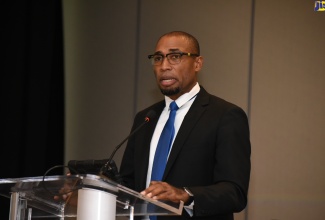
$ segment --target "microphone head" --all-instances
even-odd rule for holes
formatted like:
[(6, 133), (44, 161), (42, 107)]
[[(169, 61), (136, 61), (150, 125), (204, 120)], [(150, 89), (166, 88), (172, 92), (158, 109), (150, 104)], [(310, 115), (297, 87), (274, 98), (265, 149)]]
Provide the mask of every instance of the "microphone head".
[(145, 121), (148, 122), (154, 118), (155, 118), (156, 114), (157, 113), (153, 110), (151, 110), (146, 114)]

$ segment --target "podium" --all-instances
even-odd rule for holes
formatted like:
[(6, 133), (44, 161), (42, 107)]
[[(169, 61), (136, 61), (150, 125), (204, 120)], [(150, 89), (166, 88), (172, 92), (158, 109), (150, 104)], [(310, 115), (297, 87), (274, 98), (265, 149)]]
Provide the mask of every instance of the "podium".
[(146, 197), (103, 176), (87, 174), (83, 175), (57, 176), (48, 176), (6, 179), (0, 179), (0, 195), (10, 199), (10, 209), (9, 220), (51, 219), (56, 220), (70, 219), (85, 220), (115, 220), (116, 217), (123, 216), (127, 217), (131, 220), (136, 216), (157, 215), (181, 215), (184, 203), (177, 204), (169, 202), (155, 200)]

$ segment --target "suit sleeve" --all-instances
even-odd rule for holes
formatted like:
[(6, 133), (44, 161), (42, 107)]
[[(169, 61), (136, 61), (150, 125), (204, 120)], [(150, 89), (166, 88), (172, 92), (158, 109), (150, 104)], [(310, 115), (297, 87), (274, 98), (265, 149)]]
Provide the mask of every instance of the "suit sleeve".
[(250, 174), (250, 160), (251, 148), (249, 134), (249, 129), (247, 117), (244, 111), (238, 107), (233, 107), (225, 112), (220, 120), (216, 136), (216, 144), (214, 172), (214, 180), (215, 184), (206, 186), (189, 187), (194, 195), (194, 216), (203, 216), (216, 215), (224, 213), (228, 213), (239, 212), (245, 208), (247, 203), (247, 197)]

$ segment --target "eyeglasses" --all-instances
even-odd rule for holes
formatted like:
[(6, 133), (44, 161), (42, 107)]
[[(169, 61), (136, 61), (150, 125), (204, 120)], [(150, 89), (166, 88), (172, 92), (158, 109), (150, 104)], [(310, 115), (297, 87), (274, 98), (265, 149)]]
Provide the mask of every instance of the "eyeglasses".
[(201, 55), (197, 54), (187, 53), (181, 52), (173, 52), (165, 55), (159, 54), (148, 55), (148, 57), (151, 61), (152, 65), (158, 66), (156, 65), (161, 65), (165, 57), (167, 58), (168, 62), (172, 65), (179, 64), (181, 61), (182, 56), (185, 55), (191, 57), (189, 56), (193, 56), (197, 57)]

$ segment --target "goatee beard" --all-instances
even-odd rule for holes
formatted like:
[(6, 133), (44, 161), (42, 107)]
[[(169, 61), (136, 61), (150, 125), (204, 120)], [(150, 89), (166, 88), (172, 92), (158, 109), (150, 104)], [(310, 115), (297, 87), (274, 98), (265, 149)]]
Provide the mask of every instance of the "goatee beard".
[(180, 91), (179, 87), (172, 89), (160, 89), (162, 94), (166, 96), (170, 96), (178, 94)]

